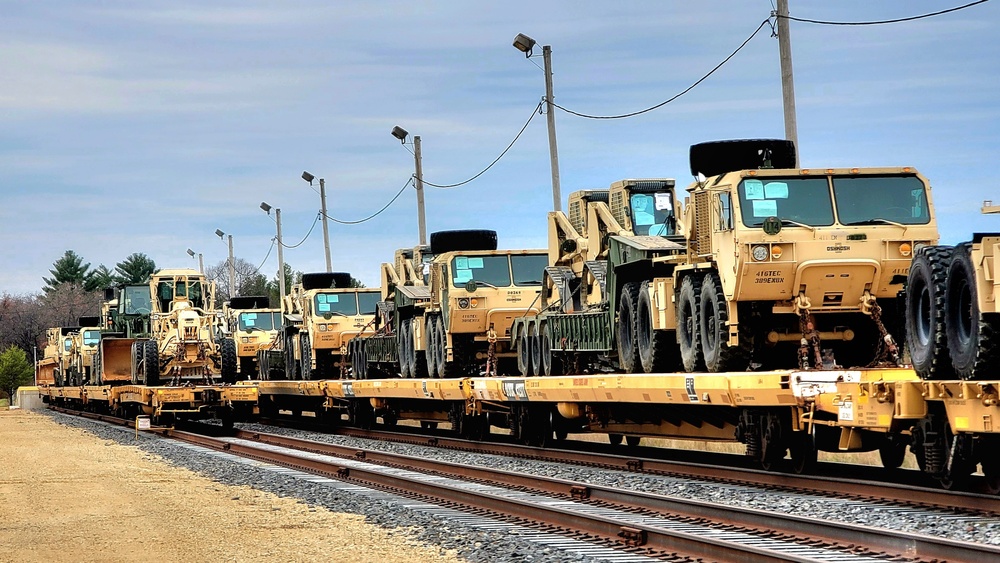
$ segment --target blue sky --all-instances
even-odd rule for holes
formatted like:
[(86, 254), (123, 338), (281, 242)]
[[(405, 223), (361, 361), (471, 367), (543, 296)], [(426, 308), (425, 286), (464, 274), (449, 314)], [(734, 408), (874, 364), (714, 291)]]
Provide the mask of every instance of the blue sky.
[[(204, 254), (206, 266), (226, 260), (227, 248), (214, 229), (233, 234), (236, 255), (256, 265), (267, 255), (276, 228), (258, 206), (261, 200), (281, 209), (285, 244), (299, 243), (316, 218), (320, 196), (299, 178), (303, 169), (326, 179), (329, 216), (348, 221), (367, 217), (389, 201), (413, 173), (413, 156), (389, 134), (395, 124), (422, 138), (424, 178), (439, 185), (462, 181), (482, 170), (511, 141), (545, 92), (540, 56), (528, 60), (510, 45), (519, 31), (553, 47), (555, 102), (579, 112), (605, 115), (634, 111), (659, 103), (686, 88), (738, 47), (773, 9), (769, 0), (477, 1), (364, 0), (263, 2), (115, 1), (0, 2), (0, 294), (38, 292), (51, 265), (68, 249), (109, 268), (132, 252), (145, 252), (162, 267), (197, 266), (185, 249)], [(999, 2), (988, 2), (959, 12), (907, 23), (861, 27), (823, 26), (791, 21), (800, 156), (804, 167), (913, 165), (931, 180), (943, 242), (964, 241), (974, 230), (1000, 230), (997, 217), (978, 214), (983, 199), (1000, 200), (1000, 183), (993, 172), (1000, 150)], [(688, 94), (656, 111), (622, 120), (587, 120), (556, 111), (563, 196), (630, 177), (672, 177), (689, 184), (688, 145), (706, 140), (784, 136), (777, 40), (761, 31), (733, 60)], [(551, 191), (545, 118), (538, 115), (500, 163), (470, 184), (449, 191), (426, 187), (427, 230), (494, 228), (505, 248), (544, 248)], [(369, 286), (378, 286), (378, 263), (391, 260), (394, 249), (417, 243), (416, 194), (409, 188), (387, 211), (362, 225), (329, 224), (334, 270), (350, 272)], [(844, 21), (890, 19), (935, 11), (965, 2), (790, 0), (792, 17)], [(285, 260), (297, 270), (324, 271), (322, 228), (318, 224), (302, 246), (284, 251)], [(278, 270), (275, 251), (260, 270), (270, 277)]]

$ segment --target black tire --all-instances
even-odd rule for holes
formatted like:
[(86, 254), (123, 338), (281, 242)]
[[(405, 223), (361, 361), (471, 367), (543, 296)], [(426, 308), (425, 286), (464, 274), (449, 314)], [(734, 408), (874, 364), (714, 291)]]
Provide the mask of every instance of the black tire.
[(430, 253), (436, 255), (453, 251), (497, 250), (497, 232), (490, 230), (452, 230), (431, 233), (430, 240)]
[(726, 140), (700, 143), (690, 147), (689, 160), (692, 176), (701, 173), (707, 177), (738, 170), (750, 170), (764, 168), (796, 168), (795, 148), (792, 141), (775, 139), (757, 139), (753, 140)]
[(533, 374), (539, 376), (544, 375), (544, 371), (541, 331), (538, 323), (536, 322), (531, 324), (529, 336), (531, 340), (531, 362)]
[(453, 350), (452, 354), (454, 359), (450, 361), (447, 360), (447, 336), (443, 316), (437, 315), (435, 322), (437, 334), (438, 353), (437, 351), (438, 363), (439, 377), (444, 378), (454, 378), (462, 376), (464, 368), (460, 346), (460, 338), (453, 335)]
[(553, 355), (552, 348), (552, 335), (546, 323), (540, 327), (540, 353), (542, 365), (541, 374), (547, 376), (562, 375), (562, 365), (561, 358)]
[(701, 346), (706, 369), (710, 372), (741, 371), (747, 367), (747, 357), (742, 349), (729, 346), (728, 310), (720, 279), (716, 272), (711, 272), (704, 277), (701, 290), (699, 311)]
[(351, 287), (351, 281), (352, 277), (350, 273), (342, 272), (323, 272), (319, 273), (307, 273), (302, 275), (301, 282), (304, 290), (339, 288), (343, 289)]
[(620, 368), (627, 373), (635, 373), (641, 368), (638, 344), (636, 336), (637, 308), (640, 286), (639, 282), (628, 282), (622, 287), (618, 311), (618, 321), (616, 329), (616, 336)]
[(425, 329), (426, 349), (427, 367), (428, 377), (433, 378), (439, 377), (439, 362), (436, 324), (433, 315), (428, 315), (425, 319)]
[(295, 334), (288, 333), (285, 337), (284, 349), (285, 365), (285, 377), (290, 380), (296, 380), (300, 379), (299, 374), (300, 363), (295, 360), (294, 349)]
[(962, 379), (982, 379), (989, 376), (990, 367), (1000, 365), (1000, 326), (999, 317), (982, 313), (978, 305), (978, 292), (976, 271), (971, 258), (971, 243), (965, 243), (955, 248), (948, 270), (944, 308), (948, 351), (955, 375)]
[(675, 371), (679, 364), (678, 349), (675, 335), (667, 331), (659, 330), (653, 330), (652, 325), (653, 308), (652, 301), (649, 295), (649, 281), (644, 281), (640, 286), (636, 312), (636, 319), (635, 332), (640, 362), (642, 369), (645, 373), (657, 373)]
[(409, 352), (412, 363), (411, 373), (414, 378), (425, 378), (429, 377), (429, 368), (428, 355), (426, 351), (421, 351), (416, 349), (416, 343), (414, 333), (415, 325), (411, 323), (408, 330), (409, 331), (410, 341), (408, 345)]
[(156, 386), (160, 384), (160, 372), (158, 343), (154, 340), (146, 340), (143, 345), (143, 383), (147, 386)]
[(682, 280), (677, 297), (676, 309), (677, 335), (679, 350), (683, 367), (688, 373), (704, 368), (702, 353), (699, 316), (700, 306), (701, 280), (694, 274), (685, 276)]
[(102, 385), (102, 374), (103, 352), (103, 348), (99, 346), (94, 356), (92, 369), (89, 384), (92, 385)]
[(221, 378), (223, 383), (234, 384), (237, 379), (238, 368), (237, 349), (235, 341), (231, 338), (225, 338), (220, 341), (221, 363)]
[(397, 334), (397, 353), (399, 364), (400, 376), (403, 378), (413, 378), (412, 368), (413, 364), (410, 349), (412, 345), (412, 338), (409, 326), (410, 324), (408, 319), (401, 319)]
[(896, 469), (901, 466), (905, 458), (908, 442), (904, 441), (898, 435), (890, 434), (886, 436), (883, 442), (879, 447), (879, 454), (882, 465), (885, 469)]
[(302, 380), (311, 380), (313, 376), (311, 340), (307, 333), (300, 333), (299, 338), (301, 353), (300, 374)]
[(529, 326), (526, 324), (518, 337), (518, 345), (517, 356), (518, 370), (522, 376), (529, 377), (534, 375), (534, 367), (531, 363), (532, 354), (531, 351), (531, 342)]
[(951, 363), (948, 353), (944, 313), (947, 266), (953, 252), (953, 247), (937, 246), (920, 248), (913, 259), (908, 276), (906, 298), (906, 336), (912, 363), (915, 370), (922, 379), (944, 379), (951, 375)]

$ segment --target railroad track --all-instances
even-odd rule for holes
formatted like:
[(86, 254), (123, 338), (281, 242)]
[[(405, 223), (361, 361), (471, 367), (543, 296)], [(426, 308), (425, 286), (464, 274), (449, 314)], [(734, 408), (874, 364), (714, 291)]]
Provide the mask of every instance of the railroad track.
[[(816, 475), (801, 475), (760, 470), (739, 466), (726, 466), (608, 453), (595, 450), (581, 451), (566, 449), (540, 448), (511, 443), (470, 441), (438, 434), (431, 437), (422, 433), (373, 429), (369, 430), (346, 427), (327, 427), (322, 431), (347, 436), (485, 454), (501, 455), (526, 459), (699, 480), (711, 482), (742, 485), (780, 491), (824, 495), (834, 495), (841, 499), (884, 503), (907, 507), (953, 511), (959, 513), (978, 515), (1000, 515), (1000, 503), (995, 495), (952, 491), (916, 485)], [(916, 472), (901, 470), (905, 474)]]
[(932, 560), (993, 561), (1000, 559), (1000, 548), (917, 535), (877, 530), (774, 513), (607, 488), (562, 480), (475, 467), (242, 430), (231, 436), (219, 437), (162, 428), (162, 434), (210, 449), (391, 492), (390, 493), (605, 545), (618, 547), (636, 556), (672, 560), (740, 561), (745, 560), (806, 561), (928, 561)]

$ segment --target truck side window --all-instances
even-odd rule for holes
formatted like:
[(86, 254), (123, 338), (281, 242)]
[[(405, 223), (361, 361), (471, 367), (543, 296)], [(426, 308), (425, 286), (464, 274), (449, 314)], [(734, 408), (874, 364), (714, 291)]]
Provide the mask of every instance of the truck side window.
[(728, 192), (723, 192), (718, 194), (719, 214), (719, 230), (725, 231), (734, 229), (734, 223), (732, 213), (732, 203), (731, 194)]

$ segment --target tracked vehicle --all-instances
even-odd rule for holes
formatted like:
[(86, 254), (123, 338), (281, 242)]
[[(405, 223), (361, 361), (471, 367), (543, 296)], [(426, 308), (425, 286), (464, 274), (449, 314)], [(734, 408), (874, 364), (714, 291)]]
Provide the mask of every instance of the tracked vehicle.
[(654, 372), (671, 371), (679, 364), (687, 371), (717, 372), (753, 368), (809, 368), (869, 365), (881, 360), (899, 363), (902, 320), (898, 295), (904, 287), (914, 247), (935, 243), (938, 237), (927, 180), (912, 168), (798, 169), (789, 141), (760, 140), (705, 143), (691, 147), (691, 171), (696, 177), (682, 207), (671, 180), (625, 180), (610, 187), (605, 201), (603, 191), (580, 192), (571, 197), (569, 217), (559, 212), (549, 213), (549, 265), (546, 269), (546, 311), (517, 325), (514, 336), (524, 374), (611, 370)]

